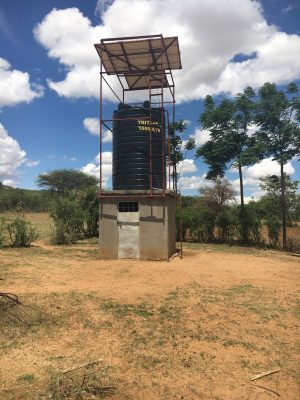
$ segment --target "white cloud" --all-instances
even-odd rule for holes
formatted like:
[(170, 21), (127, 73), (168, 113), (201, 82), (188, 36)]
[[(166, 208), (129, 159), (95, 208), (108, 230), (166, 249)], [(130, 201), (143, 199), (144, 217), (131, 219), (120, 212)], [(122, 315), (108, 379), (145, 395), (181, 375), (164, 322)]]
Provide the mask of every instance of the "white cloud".
[(14, 180), (9, 179), (5, 179), (4, 181), (3, 179), (3, 183), (2, 181), (3, 185), (4, 185), (12, 187), (16, 187), (18, 186), (18, 182)]
[(300, 53), (300, 35), (290, 35), (281, 32), (277, 32), (268, 38), (265, 43), (261, 43), (257, 48), (257, 57), (240, 63), (228, 63), (226, 67), (220, 76), (219, 83), (212, 92), (217, 93), (222, 85), (222, 91), (236, 93), (247, 85), (257, 87), (268, 81), (279, 83), (286, 83), (293, 80), (299, 79), (300, 75), (300, 58), (293, 55)]
[[(105, 164), (112, 164), (112, 152), (106, 151), (108, 152), (103, 152), (102, 155), (102, 163)], [(100, 153), (95, 157), (95, 161), (98, 163), (100, 163)]]
[(62, 158), (62, 159), (73, 162), (77, 161), (77, 158), (73, 156), (64, 155)]
[[(215, 94), (223, 92), (235, 93), (242, 90), (246, 85), (260, 86), (266, 81), (275, 81), (280, 84), (300, 77), (300, 36), (279, 32), (277, 27), (268, 25), (264, 17), (262, 7), (258, 1), (244, 0), (188, 0), (184, 1), (166, 0), (115, 0), (110, 6), (110, 1), (100, 0), (98, 4), (101, 14), (103, 25), (95, 26), (76, 8), (61, 10), (52, 10), (34, 30), (35, 38), (47, 49), (49, 57), (57, 59), (66, 69), (66, 76), (61, 82), (49, 81), (49, 86), (61, 96), (72, 97), (98, 97), (99, 93), (97, 82), (99, 74), (99, 61), (93, 45), (101, 38), (151, 34), (161, 32), (166, 36), (178, 35), (182, 60), (183, 70), (175, 71), (177, 101), (184, 101), (197, 99), (207, 94)], [(237, 54), (253, 57), (243, 62), (232, 61)], [(109, 91), (104, 91), (104, 98), (109, 99)]]
[[(93, 135), (95, 135), (99, 136), (100, 126), (99, 119), (95, 118), (86, 118), (83, 120), (83, 124), (86, 129)], [(103, 137), (102, 139), (103, 143), (107, 143), (112, 142), (112, 132), (108, 130), (105, 130), (103, 133)]]
[(26, 166), (31, 167), (37, 167), (35, 166), (39, 165), (40, 161), (38, 160), (27, 160), (26, 162)]
[[(103, 152), (102, 155), (102, 184), (104, 188), (107, 188), (109, 184), (109, 181), (111, 181), (112, 173), (112, 152)], [(88, 164), (81, 168), (81, 171), (90, 175), (92, 175), (99, 179), (100, 175), (100, 154), (99, 154), (94, 158), (93, 162), (89, 163)]]
[(93, 135), (99, 135), (100, 126), (99, 121), (99, 119), (95, 118), (86, 118), (83, 120), (83, 124), (86, 129)]
[[(269, 175), (273, 175), (280, 176), (280, 167), (278, 163), (270, 158), (267, 158), (262, 161), (251, 166), (242, 168), (243, 174), (243, 179), (244, 189), (251, 192), (251, 195), (248, 200), (252, 198), (252, 199), (256, 200), (261, 197), (265, 193), (259, 188), (260, 180), (258, 179), (265, 177)], [(295, 169), (291, 162), (288, 162), (284, 167), (284, 172), (290, 175), (295, 174)], [(240, 183), (239, 178), (230, 181), (230, 182), (238, 192), (240, 189)], [(231, 172), (237, 173), (239, 171), (236, 169), (231, 169)]]
[(285, 15), (289, 13), (291, 11), (297, 7), (296, 5), (290, 4), (286, 7), (282, 8), (281, 13), (282, 14), (284, 15), (285, 13)]
[(0, 174), (1, 179), (5, 178), (9, 178), (13, 177), (17, 175), (17, 170), (26, 160), (26, 152), (21, 149), (17, 141), (8, 135), (8, 133), (2, 124), (0, 123)]
[[(75, 98), (82, 97), (99, 97), (99, 60), (93, 45), (98, 42), (106, 30), (108, 34), (109, 30), (101, 28), (100, 26), (92, 27), (89, 19), (83, 15), (79, 9), (75, 8), (70, 8), (62, 10), (53, 9), (34, 29), (34, 36), (48, 51), (48, 57), (60, 60), (60, 64), (64, 65), (66, 69), (66, 78), (58, 83), (48, 79), (48, 85), (52, 89), (60, 96)], [(107, 89), (106, 95), (108, 98), (109, 92)]]
[(181, 176), (197, 171), (197, 168), (193, 159), (186, 159), (184, 160), (179, 162), (177, 167), (177, 171)]
[[(275, 175), (280, 176), (280, 165), (276, 161), (272, 161), (271, 157), (267, 159), (265, 159), (259, 163), (253, 165), (245, 169), (244, 173), (246, 177), (254, 179), (258, 179), (262, 177), (265, 177), (269, 175)], [(288, 162), (284, 167), (284, 172), (290, 175), (294, 174), (295, 170), (291, 162)]]
[(178, 182), (178, 186), (180, 190), (198, 190), (202, 185), (207, 184), (207, 181), (205, 181), (205, 177), (204, 175), (200, 176), (196, 176), (194, 175), (190, 177), (180, 177), (179, 181)]
[(209, 139), (210, 141), (210, 132), (207, 130), (202, 130), (198, 128), (196, 128), (194, 134), (190, 136), (195, 139), (195, 142), (196, 146), (200, 146), (205, 144)]
[(98, 0), (97, 3), (95, 11), (95, 15), (97, 15), (101, 16), (113, 2), (115, 0)]
[(41, 97), (43, 94), (43, 87), (39, 85), (33, 84), (30, 83), (29, 73), (11, 69), (11, 66), (7, 60), (0, 58), (0, 107), (5, 106), (12, 106), (22, 102), (30, 103), (34, 98)]

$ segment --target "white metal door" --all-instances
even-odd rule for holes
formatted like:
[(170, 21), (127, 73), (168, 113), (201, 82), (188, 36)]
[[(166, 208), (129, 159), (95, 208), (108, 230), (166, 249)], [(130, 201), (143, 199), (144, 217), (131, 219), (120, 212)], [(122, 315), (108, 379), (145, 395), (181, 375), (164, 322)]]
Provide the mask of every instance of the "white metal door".
[(119, 234), (118, 251), (118, 258), (139, 258), (139, 212), (122, 212), (118, 211), (118, 230)]

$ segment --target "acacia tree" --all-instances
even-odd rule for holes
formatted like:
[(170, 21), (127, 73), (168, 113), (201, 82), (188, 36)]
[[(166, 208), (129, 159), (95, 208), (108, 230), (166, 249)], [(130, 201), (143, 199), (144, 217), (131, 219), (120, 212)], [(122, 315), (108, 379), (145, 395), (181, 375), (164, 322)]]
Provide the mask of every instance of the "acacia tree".
[(259, 128), (255, 135), (257, 140), (260, 144), (260, 148), (264, 149), (263, 154), (264, 157), (273, 157), (271, 158), (280, 164), (280, 181), (281, 203), (282, 225), (282, 240), (283, 248), (287, 250), (287, 218), (286, 195), (286, 181), (284, 171), (284, 165), (293, 158), (300, 156), (300, 104), (297, 85), (293, 83), (288, 84), (287, 93), (277, 89), (276, 83), (266, 83), (259, 89), (259, 99), (256, 114), (256, 122)]
[(81, 190), (86, 189), (92, 187), (96, 187), (98, 180), (93, 176), (88, 175), (80, 171), (72, 169), (58, 169), (42, 174), (37, 177), (37, 182), (38, 186), (46, 189), (53, 193), (60, 195), (60, 196), (69, 197), (73, 194)]
[(54, 200), (51, 205), (50, 214), (55, 223), (52, 235), (52, 239), (55, 244), (64, 244), (73, 243), (80, 238), (86, 236), (96, 236), (98, 228), (98, 216), (99, 210), (96, 186), (99, 181), (94, 177), (77, 170), (69, 169), (58, 169), (38, 176), (37, 181), (39, 186), (45, 188), (53, 195)]
[[(209, 167), (206, 179), (214, 180), (218, 177), (223, 177), (227, 169), (233, 166), (238, 169), (240, 185), (240, 197), (241, 211), (242, 231), (243, 241), (247, 241), (247, 232), (245, 218), (245, 211), (242, 166), (254, 163), (256, 158), (252, 149), (254, 142), (253, 134), (251, 136), (251, 128), (254, 119), (255, 103), (255, 93), (251, 87), (247, 87), (243, 93), (239, 93), (234, 99), (224, 99), (218, 107), (211, 96), (207, 96), (204, 103), (204, 111), (200, 117), (199, 121), (202, 127), (210, 132), (210, 140), (196, 149), (196, 157), (202, 157)], [(195, 142), (191, 138), (187, 144), (188, 149), (195, 148)]]
[(214, 185), (210, 186), (206, 185), (200, 187), (199, 192), (202, 197), (202, 200), (214, 210), (216, 214), (220, 213), (224, 207), (231, 202), (235, 200), (236, 193), (233, 187), (228, 180), (219, 178), (218, 177), (215, 181)]

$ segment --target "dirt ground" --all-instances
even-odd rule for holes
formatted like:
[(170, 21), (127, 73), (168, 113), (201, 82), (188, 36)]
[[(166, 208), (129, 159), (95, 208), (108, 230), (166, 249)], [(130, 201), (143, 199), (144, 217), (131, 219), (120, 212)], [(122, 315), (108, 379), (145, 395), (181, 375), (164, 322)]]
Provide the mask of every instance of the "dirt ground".
[[(23, 305), (0, 311), (1, 324), (0, 337), (0, 399), (96, 399), (100, 398), (123, 399), (176, 399), (251, 400), (276, 399), (295, 400), (300, 398), (299, 343), (300, 292), (299, 287), (300, 259), (280, 252), (221, 246), (185, 246), (183, 259), (175, 258), (169, 262), (146, 262), (131, 260), (99, 261), (96, 241), (88, 241), (72, 246), (51, 246), (43, 238), (29, 249), (4, 248), (0, 250), (0, 291), (17, 293)], [(97, 363), (64, 373), (62, 371), (100, 359)], [(278, 371), (254, 381), (249, 380), (256, 375), (267, 371)]]

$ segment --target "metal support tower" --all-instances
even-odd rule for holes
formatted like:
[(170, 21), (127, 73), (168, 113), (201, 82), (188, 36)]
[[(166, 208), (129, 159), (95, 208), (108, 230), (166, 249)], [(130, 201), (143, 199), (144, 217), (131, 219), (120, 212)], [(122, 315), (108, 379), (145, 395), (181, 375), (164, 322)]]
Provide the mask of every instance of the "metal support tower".
[[(149, 192), (140, 196), (152, 197), (165, 195), (166, 190), (177, 191), (176, 186), (171, 178), (174, 174), (174, 168), (171, 163), (172, 139), (170, 135), (170, 123), (175, 124), (175, 85), (172, 70), (182, 68), (180, 57), (178, 37), (165, 37), (161, 34), (153, 35), (102, 39), (95, 47), (100, 59), (100, 184), (99, 197), (113, 196), (113, 193), (107, 194), (103, 190), (102, 167), (102, 153), (103, 127), (112, 131), (111, 125), (114, 119), (103, 119), (103, 89), (105, 84), (119, 102), (126, 102), (126, 93), (143, 90), (145, 98), (149, 99), (150, 108), (149, 123), (150, 127), (149, 138), (149, 165), (150, 177)], [(152, 122), (151, 107), (161, 107), (161, 125), (163, 137), (162, 144), (162, 159), (163, 188), (159, 191), (152, 188)], [(112, 86), (108, 79), (109, 76), (114, 76), (118, 82), (119, 90)], [(165, 179), (165, 153), (167, 157), (168, 180)], [(165, 91), (169, 91), (167, 101)], [(171, 112), (166, 108), (171, 104)], [(121, 95), (117, 94), (121, 90)]]

